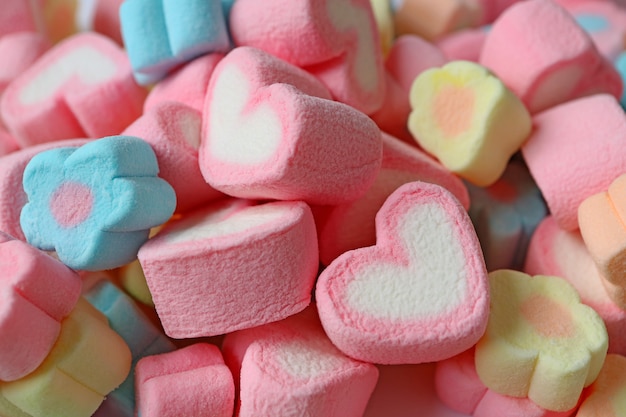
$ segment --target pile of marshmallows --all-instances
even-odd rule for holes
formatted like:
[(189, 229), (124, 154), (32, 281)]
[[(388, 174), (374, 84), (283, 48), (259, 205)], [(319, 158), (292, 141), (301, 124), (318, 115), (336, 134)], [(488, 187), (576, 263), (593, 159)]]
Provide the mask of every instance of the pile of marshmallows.
[(4, 0), (0, 12), (0, 342), (0, 417), (99, 417), (363, 416), (378, 379), (380, 365), (436, 363), (434, 386), (441, 402), (455, 412), (475, 416), (626, 416), (626, 115), (620, 104), (625, 70), (626, 9), (611, 0), (246, 0), (142, 0), (50, 1)]

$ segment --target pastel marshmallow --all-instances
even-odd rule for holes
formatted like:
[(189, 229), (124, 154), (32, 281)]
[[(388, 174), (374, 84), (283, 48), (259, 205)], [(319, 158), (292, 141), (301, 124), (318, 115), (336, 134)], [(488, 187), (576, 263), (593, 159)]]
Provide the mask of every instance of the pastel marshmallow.
[(233, 376), (224, 362), (221, 352), (216, 346), (205, 343), (196, 343), (173, 352), (147, 356), (140, 360), (136, 369), (137, 413), (143, 417), (229, 417), (233, 415), (235, 392)]
[(90, 142), (80, 147), (66, 147), (44, 151), (34, 156), (25, 168), (22, 182), (28, 199), (20, 214), (20, 224), (28, 242), (43, 250), (55, 250), (59, 258), (67, 265), (73, 268), (94, 271), (119, 267), (135, 259), (139, 247), (148, 240), (150, 228), (160, 225), (170, 218), (176, 205), (175, 192), (167, 182), (158, 177), (159, 167), (153, 150), (147, 142), (133, 136), (112, 136)]
[(533, 114), (589, 93), (586, 84), (590, 82), (595, 84), (595, 92), (607, 92), (619, 98), (622, 88), (619, 81), (605, 85), (595, 78), (598, 70), (604, 60), (589, 37), (566, 10), (551, 0), (531, 0), (514, 4), (503, 13), (494, 23), (484, 44), (479, 62), (494, 72), (524, 103)]
[(95, 138), (117, 134), (140, 115), (146, 91), (135, 84), (127, 58), (122, 49), (112, 41), (101, 35), (93, 33), (82, 33), (71, 37), (57, 44), (41, 57), (6, 88), (0, 103), (1, 114), (8, 129), (23, 147), (56, 140), (86, 137)]
[(336, 348), (325, 335), (317, 317), (315, 308), (311, 307), (303, 312), (281, 321), (227, 334), (222, 345), (225, 361), (232, 371), (238, 385), (237, 416), (246, 417), (265, 415), (304, 415), (314, 417), (355, 417), (362, 416), (377, 381), (379, 372), (374, 365), (349, 358)]
[(586, 198), (607, 189), (612, 181), (626, 171), (626, 154), (623, 144), (623, 138), (626, 131), (626, 115), (615, 98), (606, 94), (598, 94), (570, 101), (533, 116), (533, 132), (521, 149), (523, 157), (552, 214), (563, 229), (572, 230), (578, 228), (577, 211), (580, 204)]
[(350, 203), (332, 206), (314, 206), (320, 251), (320, 261), (327, 266), (336, 258), (348, 250), (374, 245), (376, 241), (375, 216), (385, 201), (397, 188), (406, 183), (414, 181), (421, 181), (438, 184), (452, 193), (464, 208), (469, 208), (470, 202), (467, 189), (460, 179), (448, 171), (433, 159), (415, 147), (404, 143), (389, 135), (383, 133), (383, 160), (381, 169), (374, 183), (364, 196)]
[(394, 41), (395, 35), (395, 31), (390, 0), (370, 0), (370, 2), (375, 19), (379, 34), (381, 48), (384, 56), (386, 56)]
[(417, 181), (402, 185), (389, 196), (376, 216), (377, 245), (345, 252), (320, 273), (315, 294), (321, 321), (328, 336), (339, 349), (355, 359), (383, 364), (418, 363), (435, 361), (453, 356), (471, 347), (482, 335), (486, 326), (489, 308), (489, 296), (486, 270), (479, 243), (467, 213), (453, 195), (441, 186)]
[(121, 31), (120, 15), (119, 11), (124, 0), (96, 0), (94, 7), (89, 16), (90, 18), (90, 27), (97, 32), (103, 34), (112, 39), (122, 46), (123, 42)]
[(624, 376), (626, 373), (626, 357), (615, 354), (609, 354), (606, 358), (604, 365), (596, 380), (589, 389), (588, 396), (585, 398), (577, 412), (576, 417), (618, 416), (624, 412), (624, 399), (626, 395), (626, 380)]
[(136, 395), (135, 388), (135, 369), (139, 360), (147, 356), (174, 351), (177, 347), (148, 318), (139, 308), (132, 299), (108, 280), (104, 279), (96, 281), (91, 287), (83, 289), (83, 296), (97, 309), (106, 316), (112, 330), (121, 336), (130, 349), (131, 355), (131, 369), (125, 380), (114, 390), (110, 393), (107, 399), (117, 402), (119, 408), (124, 408), (128, 414), (133, 414), (136, 408), (135, 399)]
[(462, 28), (476, 26), (482, 19), (482, 11), (477, 2), (472, 0), (448, 0), (433, 2), (426, 0), (396, 0), (395, 21), (396, 30), (400, 34), (415, 34), (429, 40), (434, 40), (446, 34)]
[(578, 207), (578, 222), (583, 240), (601, 275), (614, 285), (626, 289), (626, 268), (624, 267), (626, 250), (626, 233), (624, 220), (626, 216), (626, 199), (622, 196), (626, 190), (626, 174), (622, 174), (611, 182), (607, 190), (587, 197)]
[(20, 225), (20, 214), (23, 207), (27, 202), (28, 198), (22, 186), (23, 172), (30, 161), (36, 154), (50, 149), (67, 146), (80, 146), (86, 143), (87, 139), (75, 139), (71, 140), (63, 140), (36, 145), (15, 151), (7, 155), (0, 157), (0, 230), (5, 232), (20, 240), (26, 240)]
[(196, 110), (183, 104), (174, 102), (164, 102), (147, 111), (121, 133), (125, 135), (141, 138), (151, 145), (156, 157), (159, 168), (159, 177), (171, 185), (176, 195), (176, 212), (185, 212), (204, 205), (209, 202), (222, 198), (224, 194), (216, 190), (206, 183), (201, 173), (198, 158), (198, 150), (201, 140), (202, 115)]
[(60, 262), (48, 255), (21, 241), (6, 235), (0, 235), (6, 240), (0, 243), (0, 307), (0, 326), (3, 336), (0, 340), (0, 381), (11, 381), (19, 379), (35, 370), (43, 361), (52, 349), (59, 335), (63, 319), (70, 314), (79, 298), (82, 284), (79, 276)]
[(480, 379), (488, 388), (500, 394), (522, 398), (527, 397), (540, 407), (552, 411), (566, 411), (575, 407), (585, 386), (590, 385), (598, 375), (607, 353), (608, 339), (605, 326), (601, 318), (592, 308), (582, 304), (576, 290), (562, 278), (544, 275), (531, 276), (518, 271), (502, 269), (490, 273), (491, 308), (487, 330), (475, 346), (475, 366)]
[(486, 69), (478, 64), (467, 61), (453, 61), (438, 69), (430, 69), (420, 74), (415, 80), (411, 88), (410, 99), (412, 111), (408, 120), (408, 126), (414, 138), (422, 148), (436, 157), (448, 169), (478, 186), (492, 185), (502, 174), (511, 156), (518, 151), (531, 132), (531, 117), (521, 101), (495, 76)]
[(440, 67), (446, 64), (448, 60), (440, 48), (433, 44), (418, 36), (408, 34), (397, 37), (394, 42), (388, 55), (385, 60), (385, 67), (406, 93), (409, 94), (413, 83), (416, 77), (421, 73), (428, 69)]
[(229, 199), (209, 206), (170, 223), (158, 234), (141, 247), (138, 256), (158, 314), (167, 335), (174, 338), (185, 338), (217, 335), (282, 319), (303, 310), (311, 302), (311, 294), (318, 267), (318, 253), (314, 221), (309, 207), (301, 202), (273, 202), (254, 206), (251, 201)]
[(134, 261), (122, 267), (118, 271), (118, 284), (134, 299), (145, 305), (154, 306), (149, 288), (148, 288), (144, 273), (138, 260), (134, 260)]
[(106, 396), (126, 378), (130, 368), (131, 357), (128, 347), (118, 335), (109, 328), (106, 318), (86, 301), (82, 298), (68, 317), (63, 320), (59, 339), (50, 353), (39, 367), (32, 373), (16, 381), (0, 383), (0, 414), (9, 417), (89, 417), (95, 412)]
[(199, 0), (187, 0), (183, 5), (180, 1), (168, 0), (127, 0), (121, 4), (119, 11), (122, 35), (135, 78), (139, 84), (144, 85), (155, 83), (163, 78), (175, 67), (201, 55), (213, 52), (226, 52), (230, 46), (220, 0), (203, 1)]
[(461, 60), (479, 62), (483, 46), (489, 32), (484, 28), (471, 28), (458, 31), (449, 34), (437, 40), (436, 45), (449, 61)]
[(609, 60), (613, 60), (623, 51), (625, 46), (624, 39), (626, 35), (626, 10), (612, 1), (605, 1), (603, 2), (583, 2), (565, 7), (574, 17), (576, 21), (589, 35), (600, 52)]
[(379, 170), (382, 157), (381, 131), (368, 116), (344, 104), (331, 100), (326, 89), (308, 73), (260, 50), (250, 47), (238, 47), (222, 59), (215, 69), (210, 82), (205, 104), (202, 139), (199, 151), (200, 168), (206, 181), (218, 190), (235, 197), (257, 199), (302, 200), (312, 204), (337, 204), (355, 199), (365, 193)]
[(456, 356), (437, 363), (435, 373), (435, 388), (438, 396), (450, 409), (475, 417), (495, 417), (503, 415), (525, 417), (566, 417), (574, 415), (576, 411), (576, 407), (563, 412), (551, 411), (542, 408), (535, 404), (529, 398), (519, 398), (502, 395), (490, 390), (482, 384), (475, 369), (474, 360), (474, 349), (470, 349)]
[(218, 62), (223, 58), (224, 54), (212, 53), (197, 58), (189, 62), (185, 65), (170, 74), (153, 87), (148, 95), (144, 104), (144, 114), (165, 101), (175, 101), (186, 105), (200, 112), (203, 112), (204, 102), (210, 78)]
[(480, 241), (488, 271), (507, 268), (519, 270), (523, 267), (529, 242), (537, 226), (549, 213), (540, 191), (534, 182), (523, 162), (519, 160), (511, 160), (501, 178), (489, 187), (478, 187), (470, 183), (467, 184), (471, 202), (469, 213)]
[(0, 158), (13, 152), (20, 148), (17, 142), (12, 135), (9, 134), (4, 128), (0, 127)]
[(18, 32), (0, 37), (0, 56), (3, 56), (4, 63), (0, 68), (0, 94), (2, 94), (8, 85), (23, 72), (27, 70), (33, 63), (51, 47), (50, 41), (43, 35), (37, 32)]
[(34, 32), (38, 31), (39, 27), (38, 19), (40, 18), (41, 10), (36, 3), (22, 0), (6, 0), (3, 4), (3, 11), (0, 17), (0, 38), (8, 34), (18, 32)]
[(230, 12), (230, 30), (235, 45), (257, 47), (312, 73), (326, 85), (336, 100), (347, 104), (367, 114), (371, 114), (381, 107), (384, 96), (384, 82), (383, 61), (378, 32), (370, 0), (277, 0), (260, 3), (254, 0), (236, 0)]
[(560, 228), (552, 216), (548, 216), (539, 225), (533, 235), (529, 245), (525, 264), (522, 270), (531, 275), (553, 275), (562, 277), (575, 287), (579, 294), (583, 303), (593, 308), (602, 318), (605, 324), (609, 338), (608, 352), (613, 353), (626, 354), (626, 336), (623, 331), (626, 320), (626, 291), (621, 287), (611, 284), (600, 274), (584, 243), (579, 231), (566, 231)]

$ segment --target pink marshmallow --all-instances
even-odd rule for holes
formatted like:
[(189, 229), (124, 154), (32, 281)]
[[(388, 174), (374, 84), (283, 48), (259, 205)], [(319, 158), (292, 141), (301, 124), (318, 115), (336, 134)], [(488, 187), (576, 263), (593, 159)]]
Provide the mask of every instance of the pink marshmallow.
[(536, 115), (533, 119), (534, 131), (522, 147), (522, 154), (531, 174), (542, 193), (552, 214), (560, 227), (570, 231), (578, 228), (577, 212), (579, 204), (586, 198), (607, 189), (612, 181), (626, 171), (626, 150), (624, 139), (626, 132), (626, 116), (616, 99), (606, 94), (599, 94), (565, 103)]
[(381, 107), (384, 96), (383, 61), (376, 23), (369, 0), (279, 0), (259, 2), (255, 0), (237, 0), (231, 9), (230, 24), (231, 35), (235, 44), (257, 47), (306, 70), (318, 77), (331, 91), (334, 98), (368, 114), (373, 113)]
[(206, 181), (215, 188), (229, 195), (242, 198), (293, 200), (303, 200), (312, 204), (338, 204), (355, 199), (365, 193), (379, 171), (382, 155), (380, 130), (372, 120), (364, 114), (344, 104), (330, 100), (326, 89), (309, 74), (256, 48), (240, 47), (229, 53), (216, 67), (210, 82), (205, 104), (202, 141), (199, 152), (200, 168)]
[(0, 104), (1, 114), (9, 130), (23, 147), (45, 142), (78, 137), (96, 138), (118, 134), (140, 115), (146, 92), (134, 82), (127, 56), (121, 48), (106, 37), (93, 33), (81, 33), (73, 36), (56, 45), (37, 60), (35, 64), (13, 81), (6, 89)]
[(3, 58), (3, 64), (0, 68), (0, 96), (9, 84), (13, 80), (26, 70), (42, 55), (51, 47), (50, 41), (38, 32), (16, 32), (0, 38), (0, 54)]
[(195, 59), (157, 83), (148, 95), (144, 104), (144, 112), (148, 111), (165, 101), (176, 101), (187, 105), (201, 112), (204, 106), (204, 102), (210, 78), (217, 63), (223, 58), (223, 54), (213, 53)]
[(566, 231), (560, 228), (553, 217), (549, 216), (540, 223), (532, 237), (528, 250), (524, 271), (529, 274), (552, 275), (562, 277), (575, 287), (579, 294), (583, 303), (590, 306), (601, 316), (605, 323), (609, 337), (609, 345), (608, 352), (613, 353), (626, 354), (626, 335), (623, 330), (626, 325), (626, 310), (623, 306), (617, 305), (610, 295), (623, 297), (623, 290), (611, 284), (600, 275), (591, 256), (586, 248), (579, 231)]
[(2, 336), (0, 340), (0, 380), (7, 381), (17, 380), (33, 371), (41, 364), (52, 348), (60, 332), (61, 322), (73, 309), (80, 296), (82, 282), (77, 274), (52, 257), (19, 240), (15, 240), (0, 234), (4, 241), (0, 242), (0, 328)]
[(277, 416), (342, 417), (362, 417), (378, 378), (378, 370), (374, 365), (351, 359), (338, 350), (325, 335), (313, 307), (299, 314), (282, 321), (232, 333), (226, 335), (222, 348), (226, 362), (233, 372), (239, 388), (237, 417)]
[(0, 37), (4, 36), (11, 33), (24, 31), (35, 32), (38, 30), (38, 22), (41, 12), (40, 8), (36, 6), (36, 2), (24, 0), (3, 0), (2, 5), (2, 13), (0, 13)]
[(124, 0), (95, 0), (95, 10), (93, 11), (92, 24), (93, 30), (105, 35), (113, 40), (120, 45), (123, 45), (122, 34), (121, 36), (119, 9)]
[(0, 158), (0, 231), (3, 231), (18, 239), (25, 241), (26, 239), (20, 225), (20, 213), (23, 207), (27, 202), (27, 196), (23, 189), (22, 181), (24, 171), (26, 166), (35, 155), (43, 151), (57, 147), (72, 146), (80, 146), (88, 142), (84, 139), (75, 139), (73, 140), (67, 140), (51, 142), (37, 145), (16, 151)]
[(166, 333), (173, 338), (184, 338), (217, 335), (282, 319), (303, 310), (310, 303), (311, 293), (318, 268), (318, 253), (314, 222), (309, 207), (301, 202), (276, 202), (253, 206), (251, 202), (243, 200), (226, 200), (172, 222), (140, 249), (138, 256), (158, 314)]
[(16, 140), (6, 131), (0, 126), (0, 158), (13, 152), (18, 150), (19, 146)]
[(407, 122), (411, 109), (408, 94), (391, 75), (387, 70), (384, 78), (386, 85), (384, 103), (382, 107), (377, 111), (371, 114), (370, 116), (382, 131), (390, 134), (402, 140), (407, 143), (415, 145), (415, 141), (409, 131), (407, 126)]
[(516, 398), (499, 394), (487, 388), (481, 381), (476, 372), (474, 361), (474, 349), (472, 348), (456, 356), (437, 363), (435, 373), (435, 385), (437, 394), (444, 404), (456, 411), (476, 417), (499, 417), (503, 416), (516, 417), (567, 417), (574, 414), (575, 409), (564, 412), (549, 411), (540, 407), (527, 398)]
[(137, 402), (136, 412), (143, 417), (232, 417), (233, 413), (235, 392), (232, 374), (224, 363), (221, 352), (216, 346), (205, 343), (197, 343), (172, 352), (149, 356), (140, 359), (135, 368), (135, 374)]
[(452, 194), (438, 185), (421, 182), (412, 182), (399, 187), (386, 201), (376, 216), (377, 245), (346, 252), (336, 259), (321, 273), (316, 288), (316, 298), (321, 320), (326, 332), (335, 345), (346, 354), (356, 359), (384, 364), (419, 363), (439, 360), (456, 355), (475, 344), (485, 331), (489, 312), (489, 295), (487, 274), (479, 243), (468, 215), (464, 208)]
[(465, 209), (469, 208), (468, 190), (461, 180), (447, 170), (441, 165), (416, 147), (403, 143), (391, 136), (383, 133), (383, 160), (381, 169), (374, 183), (364, 196), (352, 202), (341, 205), (315, 207), (314, 212), (318, 229), (318, 238), (320, 249), (320, 260), (324, 265), (328, 265), (341, 254), (349, 250), (374, 245), (376, 241), (375, 216), (389, 195), (403, 184), (414, 181), (421, 181), (438, 184), (450, 191), (460, 202)]
[(394, 42), (390, 51), (385, 60), (385, 67), (408, 95), (414, 80), (420, 73), (428, 69), (442, 66), (448, 62), (448, 60), (439, 48), (433, 44), (415, 35), (404, 35), (397, 38)]
[(488, 31), (483, 28), (467, 29), (454, 32), (438, 40), (436, 44), (449, 61), (458, 60), (463, 60), (477, 62), (479, 61), (484, 43), (488, 35)]
[(128, 127), (123, 133), (124, 135), (135, 136), (143, 139), (151, 145), (156, 155), (159, 168), (159, 176), (168, 182), (176, 192), (176, 212), (185, 212), (211, 202), (225, 196), (208, 185), (201, 174), (198, 162), (198, 149), (200, 142), (202, 117), (198, 111), (180, 103), (172, 102), (163, 102), (148, 111)]
[[(511, 6), (494, 23), (483, 46), (480, 63), (490, 69), (515, 93), (520, 97), (531, 113), (535, 113), (585, 94), (589, 94), (588, 83), (597, 84), (596, 76), (603, 80), (604, 71), (598, 70), (603, 64), (603, 59), (590, 38), (567, 11), (551, 0), (528, 0)], [(618, 98), (621, 96), (621, 82), (603, 83), (596, 87), (596, 92), (607, 92)]]
[[(612, 1), (587, 1), (563, 6), (580, 22), (581, 22), (600, 52), (607, 58), (612, 61), (624, 50), (626, 34), (626, 10)], [(586, 26), (585, 20), (591, 20)]]

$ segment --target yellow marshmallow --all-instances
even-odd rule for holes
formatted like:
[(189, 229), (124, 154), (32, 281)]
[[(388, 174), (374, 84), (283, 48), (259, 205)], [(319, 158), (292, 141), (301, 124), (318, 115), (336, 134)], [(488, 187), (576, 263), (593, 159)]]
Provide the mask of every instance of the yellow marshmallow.
[(440, 68), (429, 69), (420, 74), (413, 83), (410, 93), (410, 102), (412, 110), (408, 122), (408, 128), (419, 145), (433, 155), (448, 169), (478, 186), (487, 186), (493, 184), (502, 174), (510, 158), (523, 144), (531, 132), (532, 123), (530, 115), (520, 100), (496, 77), (485, 68), (475, 63), (467, 61), (453, 61)]

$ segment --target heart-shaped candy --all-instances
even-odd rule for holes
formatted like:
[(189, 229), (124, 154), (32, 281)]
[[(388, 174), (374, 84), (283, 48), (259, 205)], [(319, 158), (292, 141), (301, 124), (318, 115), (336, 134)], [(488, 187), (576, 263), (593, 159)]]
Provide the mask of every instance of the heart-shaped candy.
[(336, 259), (321, 274), (315, 291), (321, 321), (329, 337), (338, 348), (351, 357), (369, 362), (385, 364), (416, 363), (435, 361), (450, 357), (471, 347), (485, 331), (489, 306), (489, 293), (486, 269), (479, 243), (468, 215), (459, 202), (445, 189), (437, 185), (413, 181), (398, 188), (387, 200), (376, 216), (377, 245), (346, 252)]

